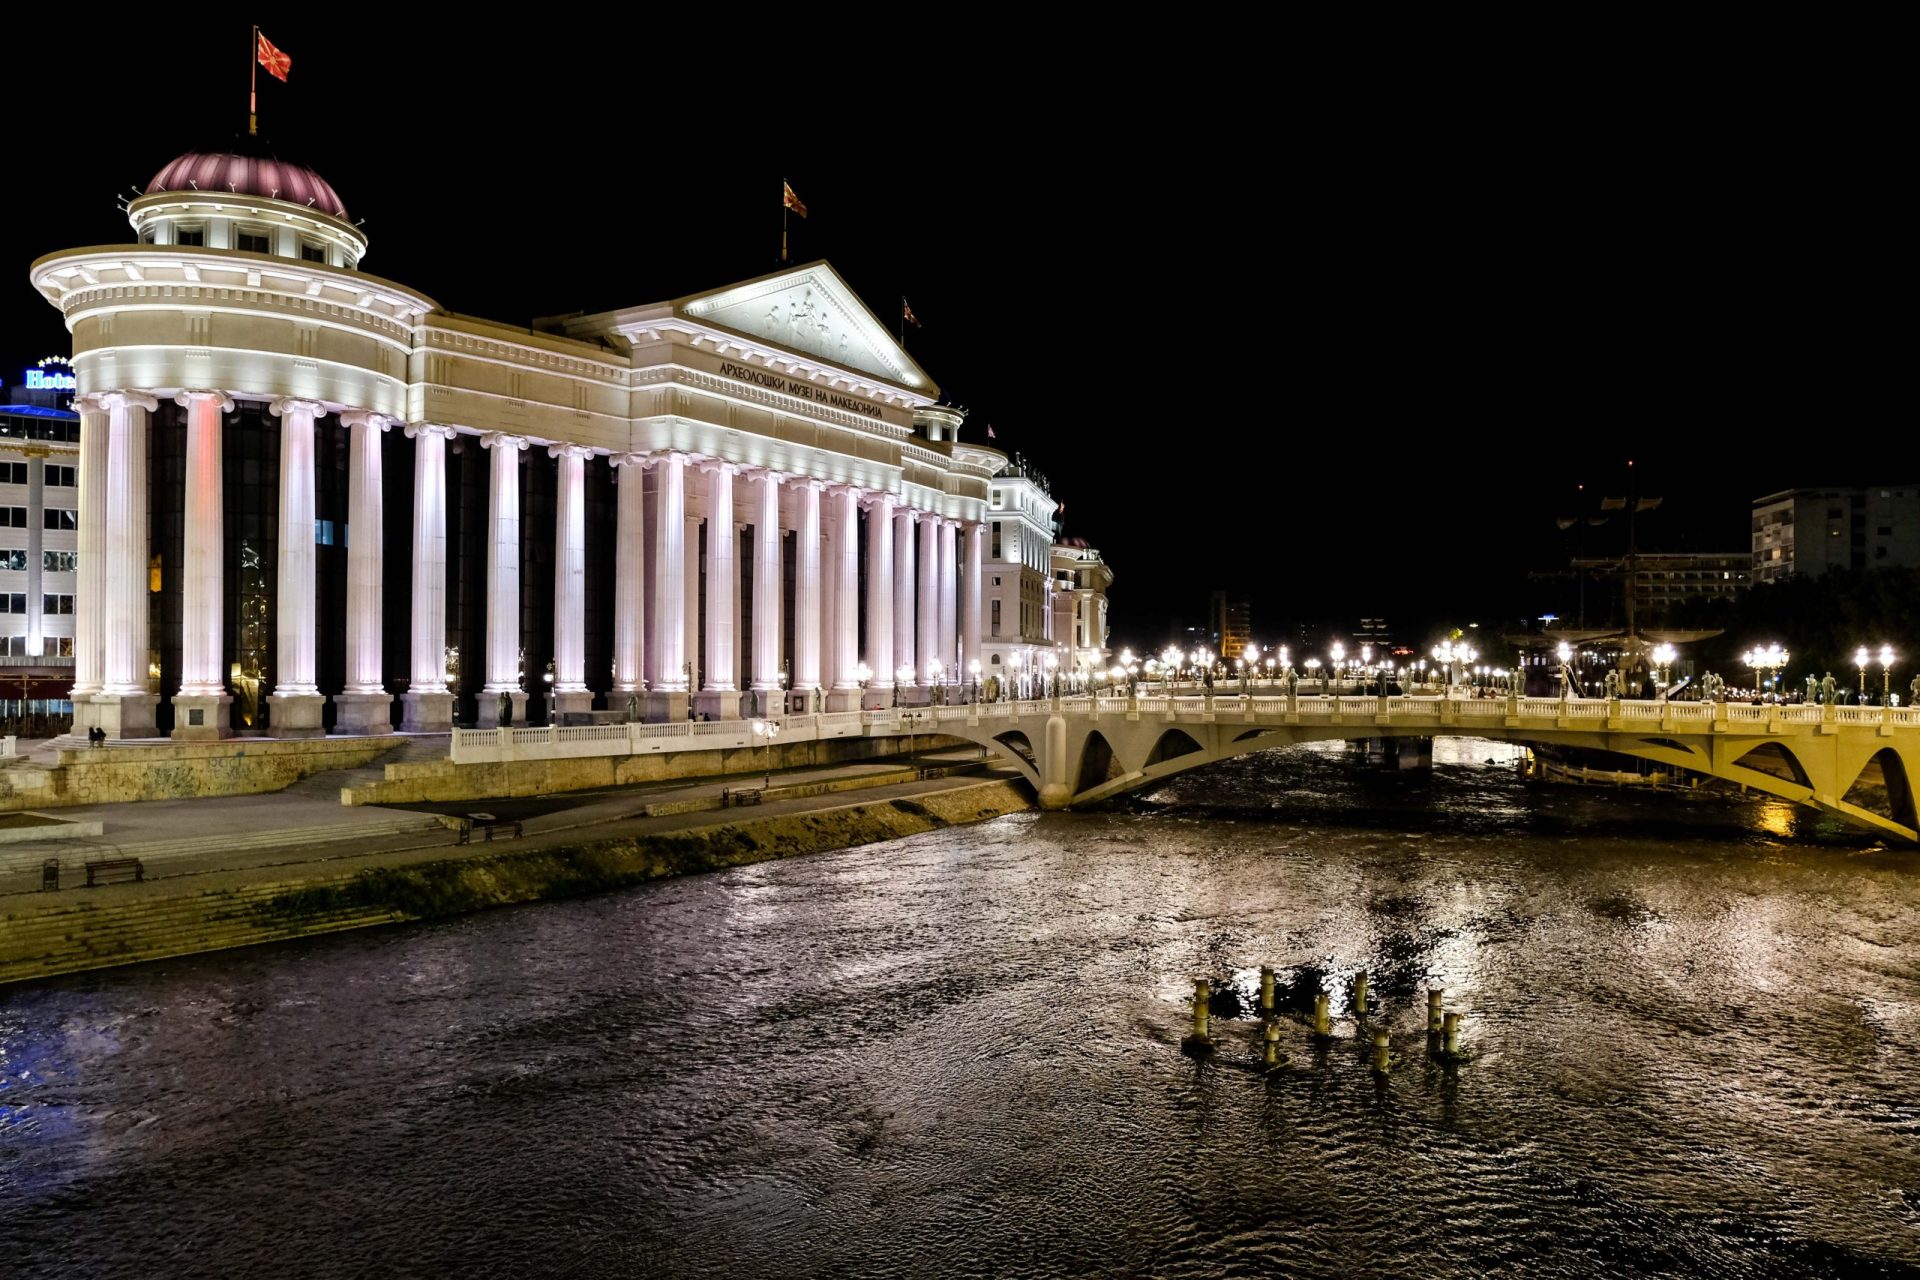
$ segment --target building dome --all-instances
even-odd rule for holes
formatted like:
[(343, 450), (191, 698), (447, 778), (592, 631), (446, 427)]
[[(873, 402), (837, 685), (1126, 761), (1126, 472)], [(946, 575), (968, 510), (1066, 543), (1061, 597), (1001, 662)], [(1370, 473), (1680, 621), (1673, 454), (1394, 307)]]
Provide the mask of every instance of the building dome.
[(333, 218), (348, 222), (347, 210), (332, 186), (313, 169), (282, 161), (270, 155), (248, 155), (230, 150), (191, 151), (177, 158), (161, 169), (145, 188), (146, 194), (194, 191), (210, 193), (226, 192), (264, 197), (310, 207)]

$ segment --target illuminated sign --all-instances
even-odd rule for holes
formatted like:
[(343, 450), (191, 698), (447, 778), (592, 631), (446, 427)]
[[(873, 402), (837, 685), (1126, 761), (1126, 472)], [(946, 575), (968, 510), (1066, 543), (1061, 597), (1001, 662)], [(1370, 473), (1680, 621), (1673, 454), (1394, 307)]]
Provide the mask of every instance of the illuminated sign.
[(77, 380), (73, 374), (34, 369), (25, 372), (25, 386), (27, 390), (72, 391), (77, 390)]
[(794, 379), (783, 378), (765, 371), (723, 361), (719, 369), (723, 375), (762, 386), (772, 390), (817, 402), (879, 420), (883, 414), (879, 406)]

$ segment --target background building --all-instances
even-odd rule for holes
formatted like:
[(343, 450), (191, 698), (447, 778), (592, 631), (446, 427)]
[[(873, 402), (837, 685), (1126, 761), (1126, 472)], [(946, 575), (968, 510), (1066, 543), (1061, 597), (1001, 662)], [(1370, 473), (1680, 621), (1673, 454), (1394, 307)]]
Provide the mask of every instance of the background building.
[(67, 362), (55, 356), (26, 371), (0, 410), (0, 720), (9, 732), (35, 733), (64, 729), (72, 683), (76, 582), (79, 415), (71, 410), (75, 380)]
[(1251, 604), (1247, 599), (1232, 597), (1227, 591), (1217, 590), (1211, 593), (1210, 610), (1210, 627), (1212, 646), (1223, 660), (1230, 663), (1241, 655), (1252, 639)]
[(1031, 696), (1052, 644), (1051, 559), (1056, 503), (1044, 478), (1023, 458), (1017, 457), (993, 479), (987, 506), (988, 544), (985, 595), (987, 615), (983, 643), (983, 677), (1011, 683), (1013, 696)]
[(1080, 537), (1064, 537), (1054, 544), (1051, 560), (1054, 583), (1055, 646), (1063, 671), (1105, 670), (1111, 653), (1108, 644), (1107, 593), (1114, 575), (1097, 550)]
[(1896, 487), (1812, 488), (1783, 491), (1754, 500), (1752, 520), (1752, 570), (1758, 582), (1773, 582), (1797, 575), (1818, 576), (1832, 569), (1860, 569), (1920, 565), (1920, 484)]

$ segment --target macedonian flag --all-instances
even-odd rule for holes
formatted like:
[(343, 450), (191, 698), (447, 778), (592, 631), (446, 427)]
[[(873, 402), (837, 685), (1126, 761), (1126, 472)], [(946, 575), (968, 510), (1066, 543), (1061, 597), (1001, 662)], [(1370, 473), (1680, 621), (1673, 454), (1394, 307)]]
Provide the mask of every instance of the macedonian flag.
[(790, 185), (783, 180), (783, 203), (785, 208), (791, 210), (799, 216), (803, 218), (807, 217), (807, 210)]
[(268, 70), (271, 75), (283, 82), (287, 82), (290, 70), (290, 56), (277, 48), (256, 27), (256, 38), (257, 44), (256, 55), (259, 65)]

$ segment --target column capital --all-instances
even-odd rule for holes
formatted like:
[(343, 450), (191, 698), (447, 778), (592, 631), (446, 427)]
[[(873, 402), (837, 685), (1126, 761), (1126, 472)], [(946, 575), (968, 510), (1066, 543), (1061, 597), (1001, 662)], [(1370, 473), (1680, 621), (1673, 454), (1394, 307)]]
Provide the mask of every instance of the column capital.
[(222, 412), (231, 412), (237, 407), (233, 397), (225, 391), (209, 389), (182, 389), (172, 398), (178, 406), (190, 408), (196, 401), (210, 400), (217, 403)]
[(643, 453), (636, 453), (632, 452), (622, 453), (609, 453), (609, 463), (613, 468), (632, 467), (644, 469), (649, 461), (649, 456)]
[(555, 443), (548, 446), (547, 453), (549, 457), (557, 459), (583, 459), (593, 454), (595, 450), (587, 446), (563, 443)]
[(860, 500), (862, 507), (871, 510), (891, 510), (898, 502), (897, 496), (890, 492), (884, 491), (867, 491)]
[(153, 413), (158, 407), (159, 401), (153, 394), (140, 390), (125, 389), (93, 393), (80, 399), (98, 405), (93, 411), (107, 411), (120, 408), (140, 408)]
[(285, 397), (272, 400), (269, 405), (269, 412), (276, 416), (285, 416), (289, 414), (304, 412), (315, 418), (322, 416), (327, 412), (327, 406), (321, 402), (305, 398)]
[(868, 491), (854, 484), (847, 482), (833, 481), (835, 482), (826, 482), (825, 487), (829, 493), (837, 495), (844, 493), (852, 495), (857, 501), (865, 495)]
[(697, 469), (706, 474), (725, 474), (730, 475), (736, 473), (738, 469), (736, 464), (715, 459), (708, 458), (697, 462)]
[(526, 437), (499, 432), (487, 432), (480, 435), (479, 441), (482, 448), (492, 449), (525, 450), (530, 445)]
[(395, 425), (401, 425), (401, 420), (387, 414), (365, 410), (348, 410), (339, 415), (341, 426), (349, 428), (365, 425), (382, 432), (388, 431)]
[(776, 485), (787, 478), (786, 474), (772, 467), (758, 464), (735, 464), (736, 473), (749, 481), (770, 482)]
[(411, 439), (433, 436), (438, 436), (444, 439), (450, 439), (459, 433), (457, 427), (421, 422), (419, 423), (406, 423), (403, 429), (405, 436)]

